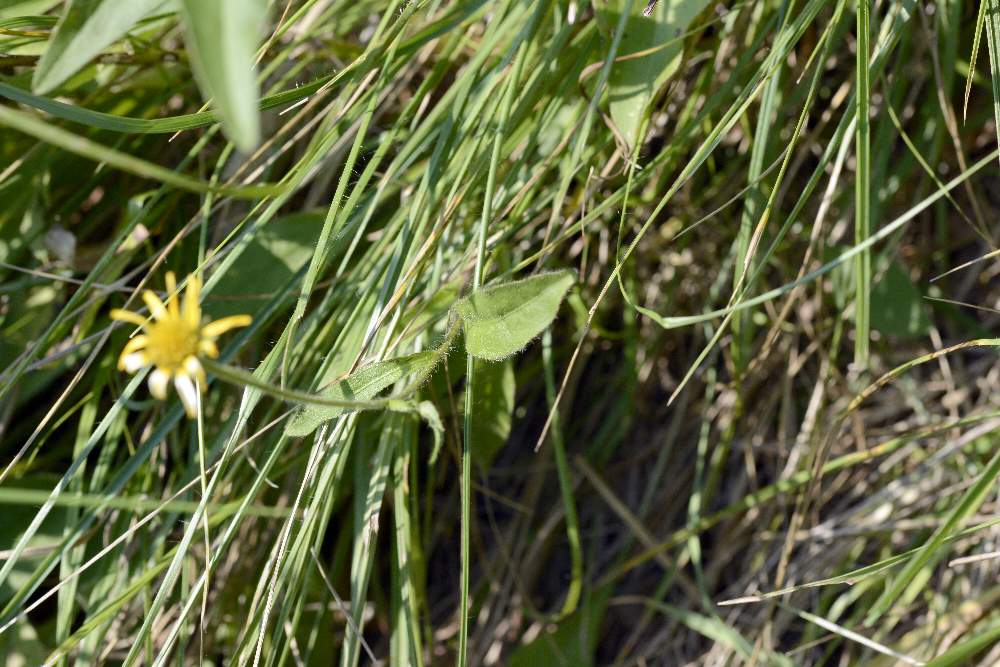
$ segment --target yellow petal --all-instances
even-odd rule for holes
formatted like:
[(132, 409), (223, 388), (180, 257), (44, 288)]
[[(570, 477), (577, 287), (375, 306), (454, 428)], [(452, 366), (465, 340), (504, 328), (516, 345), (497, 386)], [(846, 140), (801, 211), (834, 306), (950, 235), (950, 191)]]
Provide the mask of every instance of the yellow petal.
[(203, 335), (210, 338), (215, 338), (232, 329), (247, 326), (252, 322), (251, 316), (243, 314), (226, 317), (209, 323), (204, 326), (202, 330)]
[(176, 294), (177, 287), (175, 274), (171, 271), (167, 271), (165, 279), (167, 295), (166, 307), (170, 315), (175, 318), (179, 316), (179, 307)]
[(190, 275), (187, 285), (183, 308), (184, 312), (184, 318), (191, 327), (196, 328), (200, 325), (201, 318), (200, 303), (200, 297), (201, 281), (199, 277), (195, 275)]
[(150, 290), (144, 290), (141, 296), (150, 310), (151, 316), (157, 320), (161, 320), (165, 319), (167, 315), (167, 311), (165, 306), (161, 299), (153, 292)]
[(199, 353), (204, 356), (213, 359), (219, 357), (219, 351), (215, 342), (209, 339), (202, 339), (199, 343)]
[(136, 313), (122, 309), (112, 309), (110, 312), (110, 316), (112, 320), (127, 322), (134, 324), (138, 326), (144, 327), (149, 323), (148, 319)]
[(140, 334), (134, 337), (128, 341), (121, 352), (121, 356), (125, 356), (146, 347), (148, 343), (148, 336)]
[(167, 395), (167, 389), (170, 378), (170, 373), (160, 368), (156, 368), (149, 376), (148, 380), (148, 384), (150, 392), (157, 400), (165, 400)]

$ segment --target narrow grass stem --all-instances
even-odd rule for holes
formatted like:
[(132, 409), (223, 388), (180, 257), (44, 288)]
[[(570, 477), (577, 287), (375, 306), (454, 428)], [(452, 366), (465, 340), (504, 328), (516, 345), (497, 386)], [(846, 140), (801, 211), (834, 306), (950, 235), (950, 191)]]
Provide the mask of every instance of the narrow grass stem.
[[(474, 408), (475, 360), (469, 353), (466, 366), (466, 388), (463, 433), (464, 446), (462, 450), (460, 494), (461, 502), (461, 547), (460, 620), (458, 658), (458, 667), (466, 667), (468, 658), (469, 608), (471, 562), (470, 555), (470, 544), (472, 497), (471, 473), (473, 412)], [(521, 73), (527, 40), (521, 42), (515, 61), (513, 75), (507, 79), (495, 132), (478, 233), (476, 258), (473, 280), (473, 290), (478, 289), (482, 285), (486, 259), (487, 235), (490, 221), (493, 215), (493, 198), (495, 191), (497, 174), (506, 123), (510, 116), (514, 92)]]
[[(869, 68), (870, 0), (857, 0), (857, 41), (856, 64), (857, 117), (855, 150), (856, 158), (855, 181), (855, 243), (864, 244), (871, 234), (870, 204), (871, 194), (870, 122), (869, 115), (870, 97)], [(865, 249), (856, 256), (854, 265), (856, 293), (855, 308), (855, 362), (860, 372), (868, 366), (870, 329), (871, 250)]]

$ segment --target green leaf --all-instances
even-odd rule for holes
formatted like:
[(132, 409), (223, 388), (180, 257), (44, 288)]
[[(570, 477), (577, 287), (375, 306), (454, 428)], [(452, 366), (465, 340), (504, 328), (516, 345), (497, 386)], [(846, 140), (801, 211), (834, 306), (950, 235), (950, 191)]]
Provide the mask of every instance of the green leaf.
[(417, 414), (430, 428), (432, 432), (434, 440), (434, 444), (429, 459), (430, 465), (433, 465), (437, 459), (444, 441), (444, 437), (445, 429), (438, 410), (436, 406), (430, 401), (421, 401), (417, 407)]
[(259, 88), (254, 63), (255, 55), (266, 16), (267, 0), (181, 0), (186, 27), (187, 45), (191, 54), (192, 67), (204, 95), (213, 99), (223, 122), (223, 128), (230, 140), (242, 151), (247, 152), (256, 146), (260, 138), (259, 101)]
[(8, 667), (25, 667), (45, 664), (47, 653), (45, 645), (39, 638), (36, 630), (29, 620), (25, 619), (19, 621), (10, 629), (0, 635), (0, 662)]
[(71, 0), (56, 27), (45, 52), (40, 59), (32, 80), (32, 89), (42, 95), (56, 87), (82, 68), (105, 48), (123, 36), (141, 19), (166, 6), (166, 0)]
[(594, 657), (600, 635), (600, 629), (610, 596), (611, 590), (607, 585), (588, 597), (580, 609), (561, 621), (552, 632), (546, 631), (532, 641), (519, 647), (512, 655), (508, 663), (512, 667), (535, 667), (539, 665), (586, 667), (595, 664)]
[(931, 323), (924, 307), (922, 295), (902, 268), (896, 263), (892, 263), (882, 278), (874, 287), (871, 297), (871, 323), (872, 327), (886, 334), (902, 337), (922, 337), (929, 332)]
[(479, 289), (455, 305), (455, 311), (463, 320), (466, 348), (469, 354), (477, 358), (497, 361), (508, 357), (522, 349), (554, 320), (565, 294), (575, 281), (574, 275), (570, 270), (541, 274), (521, 280)]
[[(844, 262), (837, 265), (830, 271), (828, 280), (831, 288), (834, 304), (838, 310), (845, 310), (850, 302), (854, 295), (853, 264), (849, 262)], [(830, 264), (838, 260), (839, 256), (848, 248), (844, 246), (835, 245), (824, 248), (823, 257), (824, 265)]]
[[(643, 15), (644, 2), (633, 2), (633, 14), (629, 19), (622, 42), (622, 51), (611, 69), (608, 82), (610, 115), (630, 147), (634, 147), (646, 110), (652, 99), (664, 83), (677, 72), (682, 60), (683, 35), (691, 23), (709, 4), (709, 0), (659, 0), (648, 17)], [(617, 12), (622, 10), (625, 4), (623, 0), (617, 0)], [(643, 56), (634, 57), (634, 53), (647, 52)]]
[(506, 442), (511, 430), (515, 398), (516, 381), (512, 361), (509, 359), (499, 363), (476, 361), (476, 368), (474, 374), (474, 415), (471, 442), (473, 460), (485, 471), (489, 469), (496, 455)]
[(981, 664), (974, 661), (975, 656), (995, 646), (1000, 639), (1000, 626), (996, 626), (988, 630), (979, 633), (964, 641), (953, 646), (945, 652), (926, 663), (924, 667), (955, 667), (963, 665)]
[[(439, 359), (435, 351), (425, 351), (402, 357), (374, 363), (352, 374), (331, 387), (320, 392), (323, 397), (339, 400), (371, 400), (380, 392), (407, 376), (428, 372)], [(288, 436), (301, 437), (309, 435), (324, 422), (350, 412), (350, 409), (321, 406), (307, 406), (292, 418), (285, 429)]]
[(930, 567), (943, 556), (943, 549), (949, 538), (959, 530), (963, 521), (979, 509), (993, 490), (1000, 473), (1000, 451), (991, 459), (977, 481), (963, 494), (957, 505), (952, 508), (944, 522), (937, 528), (924, 545), (911, 556), (902, 570), (870, 608), (864, 624), (870, 627), (884, 614), (890, 610), (893, 605), (925, 567)]
[[(66, 507), (56, 507), (46, 517), (27, 545), (29, 551), (18, 560), (9, 577), (0, 587), (0, 603), (6, 604), (30, 578), (37, 565), (42, 561), (49, 548), (54, 548), (59, 544), (66, 519)], [(2, 512), (4, 519), (0, 524), (0, 543), (8, 548), (17, 543), (36, 515), (37, 507), (29, 504), (5, 503)], [(58, 478), (45, 474), (34, 477), (27, 477), (17, 482), (17, 486), (0, 489), (0, 495), (7, 496), (22, 491), (34, 491), (51, 492)]]
[(315, 249), (315, 245), (323, 222), (323, 212), (305, 212), (288, 216), (271, 222), (256, 233), (240, 256), (240, 260), (232, 265), (217, 284), (206, 300), (205, 310), (214, 319), (241, 313), (255, 313), (269, 303), (274, 294), (283, 288), (297, 271), (308, 263)]
[(977, 19), (977, 33), (980, 29), (980, 20), (984, 17), (987, 30), (987, 41), (989, 57), (994, 111), (995, 129), (998, 145), (1000, 145), (1000, 108), (1000, 24), (997, 14), (1000, 9), (1000, 2), (996, 0), (982, 0), (980, 12), (980, 19)]
[(28, 15), (40, 15), (45, 13), (60, 2), (57, 0), (0, 0), (0, 19), (8, 19)]

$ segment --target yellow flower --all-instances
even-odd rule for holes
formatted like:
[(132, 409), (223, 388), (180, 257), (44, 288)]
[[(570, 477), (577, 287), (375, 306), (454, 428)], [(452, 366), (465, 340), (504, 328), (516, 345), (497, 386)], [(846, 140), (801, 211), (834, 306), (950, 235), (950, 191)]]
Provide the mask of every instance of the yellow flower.
[(134, 324), (142, 328), (143, 333), (135, 336), (124, 346), (118, 361), (118, 369), (133, 373), (148, 366), (155, 366), (148, 380), (149, 390), (156, 399), (165, 400), (169, 383), (171, 379), (189, 417), (196, 416), (197, 390), (205, 386), (205, 373), (198, 357), (216, 358), (219, 352), (214, 340), (231, 329), (250, 325), (250, 315), (236, 315), (203, 324), (199, 301), (201, 282), (197, 276), (189, 276), (183, 303), (176, 296), (176, 279), (173, 272), (166, 273), (167, 300), (165, 304), (152, 290), (143, 291), (142, 297), (150, 311), (152, 320), (130, 311), (115, 309), (110, 312), (111, 319)]

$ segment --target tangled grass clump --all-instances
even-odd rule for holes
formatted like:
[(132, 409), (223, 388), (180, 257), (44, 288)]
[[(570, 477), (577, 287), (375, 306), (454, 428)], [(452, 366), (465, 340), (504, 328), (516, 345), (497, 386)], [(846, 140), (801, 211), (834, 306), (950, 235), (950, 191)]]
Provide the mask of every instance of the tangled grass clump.
[[(437, 0), (10, 1), (0, 5), (0, 495), (0, 651), (6, 664), (470, 665), (993, 664), (1000, 662), (996, 547), (1000, 365), (996, 358), (1000, 34), (991, 2), (610, 0)], [(181, 305), (175, 275), (189, 277)], [(140, 386), (147, 366), (153, 401)]]

